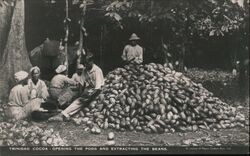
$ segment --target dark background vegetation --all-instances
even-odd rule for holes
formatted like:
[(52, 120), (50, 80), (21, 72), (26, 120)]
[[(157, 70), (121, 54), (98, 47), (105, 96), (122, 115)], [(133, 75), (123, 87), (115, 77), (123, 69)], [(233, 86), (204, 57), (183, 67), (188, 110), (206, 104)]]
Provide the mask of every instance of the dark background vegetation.
[[(99, 6), (93, 6), (98, 9), (87, 9), (85, 20), (85, 26), (88, 32), (88, 36), (84, 42), (84, 46), (95, 54), (96, 63), (104, 69), (105, 73), (121, 65), (121, 59), (120, 57), (122, 53), (123, 47), (127, 44), (129, 36), (134, 32), (141, 38), (140, 44), (144, 49), (144, 63), (153, 62), (164, 63), (164, 57), (159, 44), (160, 42), (159, 37), (162, 32), (158, 29), (154, 25), (142, 24), (137, 20), (132, 18), (127, 18), (124, 22), (125, 27), (121, 29), (114, 27), (114, 22), (104, 17), (102, 8), (98, 10)], [(28, 51), (30, 51), (34, 48), (39, 45), (48, 37), (51, 39), (58, 40), (63, 39), (64, 35), (64, 28), (63, 21), (65, 17), (65, 2), (62, 0), (53, 5), (49, 5), (43, 1), (35, 0), (26, 0), (25, 3), (26, 19), (25, 23), (27, 47)], [(190, 42), (190, 49), (186, 52), (184, 60), (186, 67), (198, 67), (206, 69), (213, 69), (218, 68), (231, 71), (235, 66), (235, 61), (233, 57), (237, 55), (237, 51), (241, 50), (238, 42), (235, 42), (236, 35), (227, 35), (223, 36), (216, 36), (207, 38), (198, 36), (194, 36)], [(70, 28), (69, 45), (74, 46), (75, 42), (79, 40), (79, 26), (78, 21), (80, 17), (79, 9), (75, 6), (71, 4), (69, 7), (69, 15), (72, 21), (70, 24)], [(178, 59), (178, 53), (172, 52), (174, 61)], [(166, 31), (164, 35), (167, 39), (171, 34)]]

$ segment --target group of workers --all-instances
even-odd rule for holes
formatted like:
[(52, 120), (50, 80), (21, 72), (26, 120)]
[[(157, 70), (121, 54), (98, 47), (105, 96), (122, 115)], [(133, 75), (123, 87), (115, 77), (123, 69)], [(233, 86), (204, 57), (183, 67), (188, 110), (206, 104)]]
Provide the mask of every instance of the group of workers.
[[(100, 93), (105, 82), (102, 70), (94, 63), (93, 54), (91, 53), (87, 53), (83, 60), (83, 64), (77, 65), (76, 73), (70, 78), (67, 75), (67, 67), (64, 65), (60, 65), (55, 69), (56, 75), (52, 79), (48, 88), (46, 84), (43, 80), (40, 79), (41, 70), (37, 66), (30, 68), (30, 74), (24, 71), (17, 72), (14, 76), (17, 83), (11, 90), (9, 97), (8, 106), (6, 112), (7, 117), (12, 118), (18, 120), (26, 118), (30, 116), (32, 112), (37, 111), (43, 112), (47, 112), (47, 110), (40, 106), (47, 101), (54, 101), (58, 109), (58, 114), (49, 118), (49, 121), (60, 121), (69, 120), (72, 115), (79, 111), (90, 102), (94, 98)], [(132, 63), (141, 64), (143, 61), (143, 49), (138, 45), (136, 41), (140, 39), (136, 34), (132, 34), (130, 38), (131, 44), (124, 47), (123, 53), (121, 57), (126, 63)]]

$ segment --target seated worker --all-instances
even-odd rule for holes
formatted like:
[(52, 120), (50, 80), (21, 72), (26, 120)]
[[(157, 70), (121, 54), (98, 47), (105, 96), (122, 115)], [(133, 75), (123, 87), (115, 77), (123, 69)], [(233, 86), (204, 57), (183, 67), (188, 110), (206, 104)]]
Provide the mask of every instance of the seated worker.
[(70, 104), (76, 95), (77, 93), (73, 91), (70, 87), (74, 87), (78, 84), (76, 82), (66, 76), (66, 71), (67, 67), (64, 65), (59, 65), (57, 69), (56, 70), (57, 75), (54, 76), (51, 81), (49, 92), (51, 96), (52, 99), (57, 101), (59, 105), (59, 107), (66, 106), (64, 105)]
[(41, 102), (42, 104), (42, 99), (37, 98), (33, 99), (30, 99), (30, 92), (27, 84), (28, 82), (28, 73), (24, 71), (20, 71), (16, 73), (15, 74), (14, 76), (17, 83), (16, 86), (13, 87), (10, 92), (9, 99), (7, 106), (6, 113), (7, 117), (12, 118), (18, 120), (23, 119), (29, 117), (32, 112), (35, 111), (47, 111), (40, 108)]
[(88, 105), (92, 99), (96, 97), (101, 91), (101, 88), (104, 84), (104, 79), (102, 70), (93, 62), (93, 55), (92, 53), (88, 53), (84, 61), (85, 67), (86, 67), (83, 72), (83, 76), (86, 84), (84, 90), (83, 94), (72, 103), (63, 111), (59, 114), (49, 119), (49, 121), (62, 121), (65, 119), (69, 119), (71, 115), (72, 115), (79, 111), (83, 107)]
[(40, 78), (40, 68), (36, 66), (34, 68), (33, 66), (30, 70), (31, 79), (28, 80), (28, 87), (30, 91), (30, 98), (32, 99), (36, 98), (40, 98), (44, 100), (45, 102), (49, 96), (48, 89), (44, 81), (38, 78)]
[(77, 68), (76, 73), (73, 74), (72, 79), (73, 80), (77, 83), (81, 84), (83, 87), (84, 83), (83, 72), (84, 66), (82, 64), (78, 64), (80, 65), (77, 65)]
[(80, 65), (77, 65), (77, 68), (76, 73), (74, 73), (71, 79), (75, 81), (78, 85), (79, 89), (78, 87), (79, 93), (80, 96), (82, 93), (83, 88), (85, 84), (84, 82), (83, 73), (84, 66), (82, 64), (78, 64)]
[(143, 51), (142, 47), (137, 44), (137, 40), (141, 39), (134, 33), (133, 33), (129, 39), (130, 43), (131, 41), (130, 45), (126, 45), (123, 51), (123, 53), (121, 57), (125, 63), (126, 64), (130, 63), (141, 64), (143, 61)]

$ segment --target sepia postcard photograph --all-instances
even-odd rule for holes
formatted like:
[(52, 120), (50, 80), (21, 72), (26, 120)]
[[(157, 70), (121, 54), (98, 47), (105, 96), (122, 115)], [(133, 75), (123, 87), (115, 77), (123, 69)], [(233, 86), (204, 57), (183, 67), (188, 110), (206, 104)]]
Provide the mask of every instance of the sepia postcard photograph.
[(249, 155), (249, 37), (249, 0), (0, 0), (0, 156), (31, 155), (128, 155), (207, 154), (244, 154)]

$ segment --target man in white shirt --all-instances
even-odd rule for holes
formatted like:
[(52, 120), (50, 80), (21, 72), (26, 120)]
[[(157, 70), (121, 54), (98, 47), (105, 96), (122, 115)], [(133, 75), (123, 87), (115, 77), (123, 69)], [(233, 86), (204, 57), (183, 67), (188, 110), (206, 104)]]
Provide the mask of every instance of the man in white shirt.
[(72, 115), (81, 110), (82, 107), (85, 106), (90, 103), (90, 101), (98, 95), (101, 91), (102, 87), (104, 84), (104, 79), (102, 70), (93, 62), (93, 55), (94, 54), (91, 53), (87, 54), (85, 61), (84, 60), (86, 68), (84, 69), (83, 74), (84, 81), (86, 84), (83, 94), (67, 107), (66, 109), (56, 116), (49, 119), (49, 121), (63, 121), (64, 117), (66, 119), (69, 119), (71, 115)]
[(95, 64), (94, 65), (93, 59), (93, 55), (94, 54), (90, 53), (86, 56), (85, 65), (86, 67), (84, 71), (83, 72), (83, 77), (86, 84), (86, 88), (87, 90), (92, 89), (97, 89), (95, 90), (101, 89), (101, 88), (104, 84), (104, 79), (102, 70)]
[(49, 96), (48, 89), (44, 81), (40, 79), (39, 80), (40, 74), (40, 68), (36, 66), (30, 69), (31, 79), (28, 80), (28, 87), (30, 91), (30, 97), (31, 99), (40, 98), (44, 100), (45, 102)]
[(141, 64), (143, 61), (143, 51), (142, 47), (137, 44), (137, 40), (141, 39), (139, 38), (134, 32), (129, 39), (131, 41), (130, 45), (126, 45), (123, 51), (123, 53), (121, 57), (126, 63), (132, 63)]

